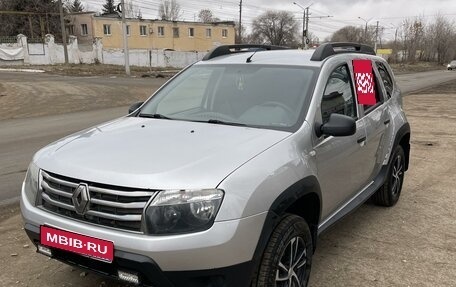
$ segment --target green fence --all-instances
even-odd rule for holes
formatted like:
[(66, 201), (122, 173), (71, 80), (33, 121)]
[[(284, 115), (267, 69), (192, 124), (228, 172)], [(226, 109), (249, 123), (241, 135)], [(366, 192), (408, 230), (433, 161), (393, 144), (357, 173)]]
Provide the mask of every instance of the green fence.
[(45, 42), (44, 38), (27, 38), (27, 42), (30, 44), (40, 44)]
[(0, 44), (3, 43), (17, 43), (17, 36), (0, 36)]

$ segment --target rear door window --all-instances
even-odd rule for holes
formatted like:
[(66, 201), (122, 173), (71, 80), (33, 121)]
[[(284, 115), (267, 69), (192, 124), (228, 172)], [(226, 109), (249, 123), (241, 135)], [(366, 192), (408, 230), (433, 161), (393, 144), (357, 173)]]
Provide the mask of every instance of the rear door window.
[(392, 94), (393, 94), (394, 86), (392, 78), (384, 64), (380, 62), (376, 62), (376, 63), (381, 79), (386, 92), (386, 95), (387, 99), (391, 98)]
[(377, 74), (374, 72), (371, 60), (361, 59), (354, 59), (353, 64), (355, 81), (355, 85), (357, 96), (357, 100), (358, 104), (362, 105), (364, 110), (364, 114), (367, 114), (383, 103), (383, 95), (379, 80)]

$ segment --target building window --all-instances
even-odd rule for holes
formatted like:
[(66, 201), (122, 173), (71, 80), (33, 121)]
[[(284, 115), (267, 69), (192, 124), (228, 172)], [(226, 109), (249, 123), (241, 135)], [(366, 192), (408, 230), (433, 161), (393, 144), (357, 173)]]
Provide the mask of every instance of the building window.
[(126, 25), (126, 32), (127, 36), (130, 36), (130, 25)]
[(111, 26), (112, 25), (106, 24), (103, 25), (104, 35), (111, 35)]
[(194, 28), (188, 28), (188, 33), (189, 37), (194, 37)]
[(81, 24), (81, 35), (88, 35), (88, 29), (87, 24)]
[(143, 25), (140, 25), (140, 35), (142, 36), (146, 36), (147, 34), (147, 26)]
[(179, 28), (177, 27), (173, 27), (173, 37), (175, 38), (179, 38)]
[(68, 35), (74, 35), (74, 25), (68, 25), (67, 28)]
[(206, 31), (206, 36), (207, 38), (211, 38), (212, 36), (212, 30), (209, 28), (207, 28)]
[(159, 26), (158, 29), (158, 36), (163, 37), (165, 34), (165, 30), (163, 26)]
[(227, 38), (228, 36), (228, 30), (226, 29), (222, 29), (222, 36), (223, 38)]

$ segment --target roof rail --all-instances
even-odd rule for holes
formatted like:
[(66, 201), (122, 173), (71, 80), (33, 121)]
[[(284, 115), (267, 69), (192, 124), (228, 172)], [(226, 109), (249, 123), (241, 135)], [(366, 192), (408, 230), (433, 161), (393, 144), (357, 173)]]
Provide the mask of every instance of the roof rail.
[(204, 61), (212, 59), (221, 56), (226, 55), (243, 52), (249, 52), (269, 50), (279, 50), (290, 49), (287, 47), (270, 45), (254, 44), (237, 44), (235, 45), (223, 45), (215, 48), (206, 54), (202, 60)]
[(321, 45), (316, 49), (311, 58), (312, 61), (321, 61), (333, 55), (344, 53), (356, 53), (372, 55), (376, 55), (374, 49), (370, 46), (362, 44), (357, 43), (341, 42), (336, 43), (326, 43)]

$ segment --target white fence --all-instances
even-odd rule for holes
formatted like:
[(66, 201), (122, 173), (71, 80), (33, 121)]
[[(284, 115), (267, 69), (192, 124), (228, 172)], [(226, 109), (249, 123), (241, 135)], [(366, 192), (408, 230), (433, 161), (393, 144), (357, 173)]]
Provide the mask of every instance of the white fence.
[[(43, 43), (28, 43), (26, 35), (17, 35), (17, 43), (0, 43), (0, 65), (45, 65), (60, 64), (64, 63), (64, 49), (62, 44), (55, 43), (53, 35), (47, 34)], [(149, 49), (131, 49), (129, 52), (130, 65), (134, 66), (151, 67), (171, 67), (182, 68), (192, 63), (200, 60), (204, 57), (205, 53), (199, 52), (181, 52), (165, 50)], [(120, 65), (124, 65), (124, 54), (123, 49), (104, 49), (101, 39), (96, 39), (90, 48), (80, 49), (76, 36), (70, 36), (68, 46), (67, 44), (69, 63), (75, 64), (86, 63), (84, 64), (98, 63)]]

